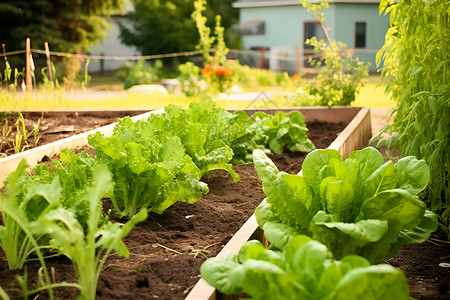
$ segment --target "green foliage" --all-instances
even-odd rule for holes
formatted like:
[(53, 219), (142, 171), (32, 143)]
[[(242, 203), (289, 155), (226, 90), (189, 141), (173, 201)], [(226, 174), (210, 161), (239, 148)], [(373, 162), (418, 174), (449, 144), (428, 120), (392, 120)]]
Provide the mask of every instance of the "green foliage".
[[(96, 298), (96, 292), (99, 275), (108, 256), (114, 249), (120, 256), (129, 257), (129, 252), (122, 240), (129, 233), (136, 223), (145, 220), (148, 212), (143, 208), (125, 224), (113, 223), (104, 220), (100, 201), (103, 196), (111, 194), (114, 186), (111, 173), (105, 165), (99, 165), (92, 168), (92, 185), (86, 187), (87, 203), (85, 209), (87, 216), (86, 224), (81, 224), (77, 219), (73, 211), (60, 207), (54, 208), (41, 215), (38, 219), (30, 224), (31, 231), (37, 235), (45, 234), (51, 238), (50, 245), (72, 260), (75, 269), (80, 291), (79, 299), (92, 300)], [(86, 233), (82, 226), (87, 225)]]
[(264, 87), (272, 87), (277, 86), (280, 82), (280, 75), (271, 70), (262, 69), (258, 69), (252, 68), (247, 65), (242, 65), (236, 60), (229, 60), (227, 66), (232, 72), (235, 78), (235, 82), (243, 88)]
[(131, 26), (119, 22), (122, 41), (128, 45), (134, 45), (144, 54), (156, 54), (189, 51), (193, 50), (198, 36), (195, 29), (195, 25), (190, 18), (193, 8), (192, 0), (188, 1), (184, 0), (158, 1), (133, 0), (134, 10), (128, 13), (128, 18), (132, 21)]
[[(228, 52), (224, 39), (224, 29), (221, 25), (221, 21), (222, 19), (220, 15), (215, 15), (215, 28), (214, 32), (216, 36), (211, 36), (211, 29), (206, 25), (207, 21), (207, 17), (203, 15), (206, 9), (207, 0), (195, 0), (194, 5), (195, 9), (192, 15), (193, 20), (195, 21), (200, 38), (196, 48), (200, 50), (204, 58), (204, 68), (200, 71), (207, 85), (206, 91), (214, 95), (218, 93), (227, 93), (235, 82), (233, 72), (227, 66), (228, 64), (226, 56)], [(212, 57), (210, 52), (214, 45), (214, 53)]]
[[(192, 51), (199, 42), (199, 36), (195, 22), (191, 17), (194, 10), (194, 0), (146, 1), (148, 0), (133, 0), (134, 11), (128, 13), (128, 17), (132, 22), (131, 26), (124, 24), (121, 25), (121, 38), (124, 43), (130, 45), (134, 45), (144, 54), (153, 54), (170, 53), (188, 51)], [(223, 26), (228, 29), (224, 31), (224, 38), (231, 43), (232, 39), (230, 28), (232, 24), (237, 23), (238, 15), (238, 10), (230, 5), (234, 0), (210, 0), (205, 5), (205, 15), (208, 28), (214, 28), (214, 19), (215, 15), (220, 14), (223, 18)]]
[(161, 213), (175, 202), (180, 201), (192, 203), (200, 199), (201, 195), (208, 191), (206, 184), (200, 181), (201, 172), (186, 153), (180, 139), (165, 128), (161, 130), (157, 123), (152, 121), (148, 122), (140, 121), (134, 122), (128, 117), (119, 120), (114, 129), (113, 135), (107, 138), (98, 132), (88, 137), (89, 144), (95, 149), (98, 161), (107, 165), (113, 173), (114, 187), (114, 192), (111, 198), (115, 212), (122, 216), (132, 217), (142, 208), (146, 208), (150, 211)]
[(150, 84), (160, 81), (161, 71), (163, 64), (161, 60), (155, 60), (153, 65), (149, 66), (145, 65), (145, 60), (140, 60), (135, 63), (133, 62), (127, 62), (118, 70), (117, 75), (124, 83), (124, 88), (127, 89), (135, 85), (146, 84)]
[(232, 177), (234, 182), (239, 181), (239, 176), (233, 171), (231, 161), (234, 153), (231, 147), (232, 142), (238, 138), (246, 134), (246, 129), (241, 123), (237, 122), (238, 116), (232, 114), (220, 108), (217, 108), (213, 102), (206, 102), (198, 103), (192, 102), (187, 110), (177, 106), (169, 105), (164, 108), (165, 112), (161, 114), (153, 114), (148, 121), (155, 124), (155, 127), (158, 132), (169, 132), (178, 137), (186, 152), (199, 169), (202, 175), (207, 174), (215, 170), (220, 169), (226, 170)]
[[(85, 0), (81, 1), (63, 0), (59, 1), (45, 0), (36, 0), (32, 1), (24, 0), (5, 0), (0, 3), (0, 25), (2, 29), (0, 33), (0, 42), (5, 44), (10, 51), (25, 49), (26, 38), (30, 36), (32, 48), (42, 49), (46, 40), (53, 50), (74, 53), (78, 50), (88, 52), (91, 46), (104, 37), (109, 26), (106, 19), (113, 14), (121, 12), (123, 5), (123, 0)], [(12, 65), (24, 66), (23, 57), (10, 57)]]
[[(41, 163), (33, 169), (33, 179), (44, 184), (48, 184), (58, 179), (61, 191), (60, 204), (63, 208), (72, 212), (77, 221), (86, 233), (89, 213), (88, 209), (90, 204), (90, 187), (92, 184), (94, 171), (92, 170), (99, 164), (94, 158), (83, 151), (77, 155), (69, 148), (65, 148), (60, 153), (60, 160), (52, 160), (51, 169), (46, 163)], [(111, 192), (100, 195), (103, 197), (111, 197)], [(100, 200), (97, 205), (101, 207)]]
[(400, 270), (388, 265), (372, 265), (365, 259), (358, 256), (348, 256), (336, 261), (324, 245), (305, 236), (300, 235), (292, 238), (284, 251), (275, 251), (266, 249), (259, 241), (250, 241), (243, 245), (238, 254), (232, 255), (226, 258), (210, 258), (203, 263), (200, 271), (203, 278), (223, 294), (236, 294), (244, 292), (251, 296), (251, 299), (267, 299), (269, 295), (271, 299), (378, 299), (406, 299), (410, 299), (406, 276)]
[(192, 62), (188, 62), (179, 65), (178, 68), (179, 74), (178, 79), (180, 83), (181, 87), (181, 91), (187, 96), (193, 96), (201, 93), (202, 91), (201, 86), (202, 80), (200, 76), (200, 68)]
[(308, 137), (306, 133), (308, 131), (304, 116), (298, 111), (292, 111), (288, 113), (285, 113), (281, 111), (276, 111), (273, 115), (269, 115), (263, 112), (257, 112), (250, 117), (255, 121), (255, 126), (260, 127), (262, 132), (268, 137), (268, 147), (273, 153), (280, 154), (286, 150), (291, 151), (309, 152), (315, 149), (315, 147)]
[(319, 19), (322, 23), (324, 20), (323, 16), (324, 14), (324, 9), (328, 8), (330, 3), (326, 0), (314, 1), (315, 2), (308, 0), (301, 0), (302, 6), (306, 8), (308, 12), (312, 12), (310, 13), (315, 17), (319, 18)]
[(226, 45), (224, 38), (224, 29), (221, 25), (221, 22), (222, 18), (220, 15), (216, 15), (215, 20), (216, 21), (215, 28), (214, 32), (216, 36), (216, 41), (217, 39), (214, 55), (216, 60), (219, 65), (224, 65), (227, 61), (227, 59), (226, 54), (227, 56), (229, 50)]
[(210, 50), (215, 40), (215, 38), (211, 36), (211, 29), (206, 25), (207, 19), (203, 14), (206, 9), (206, 5), (207, 1), (205, 0), (194, 0), (194, 10), (192, 14), (192, 18), (194, 21), (199, 34), (199, 41), (195, 48), (201, 50), (202, 55), (205, 59), (205, 63), (211, 63), (210, 58), (211, 60)]
[(7, 156), (6, 153), (14, 151), (16, 154), (36, 145), (38, 138), (39, 129), (41, 118), (34, 124), (32, 129), (30, 129), (30, 126), (26, 127), (24, 116), (19, 112), (14, 112), (10, 113), (3, 113), (0, 117), (0, 128), (1, 132), (0, 141), (0, 157)]
[(296, 234), (307, 234), (316, 240), (325, 244), (333, 253), (337, 259), (352, 254), (360, 255), (366, 258), (372, 263), (379, 263), (395, 256), (399, 249), (406, 244), (424, 242), (437, 227), (437, 216), (426, 209), (426, 205), (416, 196), (427, 186), (430, 176), (429, 169), (425, 162), (410, 156), (401, 159), (395, 165), (390, 161), (385, 163), (382, 154), (372, 147), (350, 153), (345, 161), (337, 151), (332, 149), (312, 151), (305, 159), (302, 170), (303, 176), (280, 172), (261, 150), (255, 150), (253, 155), (255, 168), (263, 184), (263, 190), (267, 197), (267, 202), (263, 202), (256, 210), (255, 214), (259, 225), (264, 231), (267, 238), (277, 248), (284, 249), (288, 241)]
[[(92, 163), (92, 158), (84, 153), (77, 157), (71, 150), (66, 149), (61, 153), (62, 161), (71, 164), (64, 166), (58, 159), (52, 162), (53, 172), (44, 162), (34, 168), (35, 175), (29, 176), (27, 171), (28, 165), (24, 160), (20, 163), (18, 169), (9, 175), (5, 185), (8, 192), (7, 196), (0, 194), (0, 205), (4, 225), (0, 227), (0, 244), (6, 255), (10, 269), (18, 269), (23, 267), (30, 254), (35, 253), (40, 258), (46, 278), (44, 287), (37, 287), (49, 289), (53, 286), (71, 286), (81, 288), (81, 299), (95, 299), (95, 292), (99, 274), (103, 264), (110, 252), (114, 249), (121, 255), (126, 256), (128, 252), (121, 240), (131, 229), (138, 220), (146, 219), (146, 210), (124, 226), (107, 222), (103, 216), (102, 211), (101, 198), (111, 195), (112, 186), (111, 175), (106, 166)], [(41, 252), (48, 248), (55, 249), (67, 256), (73, 261), (79, 284), (57, 283), (51, 284)], [(96, 255), (96, 248), (101, 248), (105, 251), (102, 258), (102, 249)]]
[(390, 25), (385, 38), (385, 44), (377, 55), (377, 64), (383, 63), (382, 74), (382, 82), (397, 104), (397, 108), (393, 112), (393, 125), (383, 128), (392, 134), (390, 138), (380, 138), (381, 133), (375, 138), (380, 139), (379, 145), (396, 146), (402, 150), (402, 155), (412, 155), (425, 159), (431, 170), (431, 178), (429, 187), (424, 196), (430, 205), (432, 210), (439, 214), (441, 224), (449, 235), (450, 217), (450, 207), (449, 174), (450, 162), (448, 152), (450, 145), (450, 108), (449, 104), (450, 94), (450, 77), (449, 56), (450, 34), (449, 30), (450, 18), (448, 0), (428, 1), (413, 0), (407, 1), (391, 1), (383, 0), (380, 4), (380, 13), (390, 13)]
[(309, 85), (309, 91), (311, 95), (319, 96), (319, 105), (328, 106), (336, 105), (347, 106), (351, 104), (355, 99), (356, 94), (363, 83), (362, 79), (368, 77), (368, 72), (369, 62), (360, 62), (358, 58), (353, 56), (352, 51), (347, 48), (347, 45), (341, 42), (331, 41), (330, 45), (321, 39), (319, 42), (315, 36), (304, 43), (314, 46), (314, 51), (320, 55), (318, 59), (310, 59), (309, 61), (316, 69), (318, 74)]
[[(22, 268), (29, 255), (32, 253), (36, 254), (41, 265), (40, 274), (41, 282), (46, 282), (46, 287), (37, 286), (38, 288), (47, 289), (49, 294), (49, 299), (54, 299), (52, 287), (49, 274), (46, 267), (43, 255), (40, 249), (43, 248), (42, 241), (46, 239), (40, 234), (36, 235), (31, 232), (29, 224), (53, 207), (58, 204), (58, 197), (60, 190), (57, 180), (49, 184), (42, 184), (29, 178), (27, 171), (28, 166), (25, 160), (22, 160), (15, 172), (10, 173), (4, 185), (8, 191), (7, 196), (0, 192), (0, 208), (2, 215), (3, 225), (0, 226), (0, 246), (3, 250), (8, 261), (8, 265), (9, 269), (15, 269)], [(72, 284), (66, 284), (67, 287)]]
[(0, 245), (6, 255), (9, 269), (21, 269), (29, 256), (35, 249), (32, 240), (39, 241), (43, 236), (38, 236), (34, 237), (29, 235), (24, 228), (28, 226), (29, 223), (34, 221), (53, 207), (59, 205), (61, 196), (61, 188), (58, 177), (50, 182), (42, 183), (29, 177), (27, 171), (28, 165), (23, 159), (17, 169), (9, 175), (5, 183), (8, 195), (0, 194), (0, 208), (2, 212), (3, 225), (0, 228)]
[(254, 149), (259, 149), (267, 153), (273, 152), (277, 154), (281, 154), (285, 151), (296, 151), (309, 152), (315, 149), (315, 147), (308, 137), (306, 133), (308, 131), (304, 117), (299, 111), (292, 111), (288, 113), (280, 111), (276, 111), (273, 115), (262, 112), (256, 112), (250, 116), (244, 111), (238, 111), (233, 114), (240, 116), (238, 120), (246, 128), (247, 133), (233, 141), (231, 145), (234, 153), (233, 163), (249, 163), (254, 159), (252, 154)]

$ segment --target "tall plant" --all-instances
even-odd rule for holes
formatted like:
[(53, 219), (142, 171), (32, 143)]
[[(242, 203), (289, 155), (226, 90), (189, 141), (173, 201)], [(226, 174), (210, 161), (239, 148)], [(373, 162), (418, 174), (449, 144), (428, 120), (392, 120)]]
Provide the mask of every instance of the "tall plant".
[[(385, 86), (387, 91), (397, 103), (397, 107), (393, 110), (393, 124), (383, 128), (374, 140), (379, 139), (379, 145), (396, 146), (402, 150), (402, 155), (412, 155), (426, 160), (432, 174), (429, 186), (425, 193), (432, 210), (441, 215), (440, 222), (449, 235), (450, 218), (449, 191), (449, 175), (450, 159), (448, 152), (450, 145), (449, 139), (450, 117), (449, 111), (450, 85), (449, 81), (450, 75), (449, 55), (450, 35), (449, 26), (450, 22), (449, 5), (447, 0), (424, 1), (420, 0), (397, 1), (393, 0), (382, 0), (380, 4), (380, 13), (390, 13), (390, 26), (385, 38), (385, 44), (377, 55), (377, 65), (384, 64), (381, 70), (382, 82)], [(388, 138), (380, 138), (381, 134), (387, 131), (392, 135)]]
[(318, 104), (326, 106), (330, 105), (350, 105), (354, 100), (359, 88), (363, 86), (362, 79), (368, 77), (369, 62), (361, 62), (358, 58), (353, 56), (354, 52), (344, 43), (330, 39), (327, 26), (325, 26), (324, 9), (329, 7), (328, 0), (321, 0), (314, 4), (311, 0), (301, 0), (302, 6), (306, 8), (317, 20), (320, 24), (325, 36), (326, 41), (317, 39), (316, 37), (306, 40), (306, 44), (313, 46), (315, 51), (321, 58), (309, 58), (310, 64), (315, 67), (317, 74), (316, 78), (309, 84), (310, 94), (319, 97)]
[(211, 29), (206, 25), (207, 17), (203, 16), (203, 12), (206, 10), (206, 6), (207, 0), (196, 0), (194, 3), (194, 12), (192, 13), (192, 17), (196, 24), (200, 38), (199, 37), (199, 42), (196, 47), (198, 49), (202, 52), (202, 54), (205, 59), (205, 63), (210, 63), (211, 56), (210, 54), (210, 50), (214, 42), (215, 38), (211, 36)]
[[(201, 71), (208, 85), (209, 89), (212, 93), (221, 92), (227, 92), (233, 84), (233, 71), (227, 67), (227, 57), (228, 49), (224, 40), (224, 29), (221, 25), (222, 19), (220, 15), (216, 15), (214, 32), (215, 36), (211, 36), (211, 29), (206, 25), (207, 17), (202, 15), (206, 8), (207, 0), (195, 0), (194, 5), (195, 9), (192, 15), (198, 30), (200, 38), (197, 47), (201, 52), (205, 60), (204, 67)], [(210, 54), (212, 49), (214, 51), (213, 55)], [(215, 48), (211, 49), (214, 44)]]

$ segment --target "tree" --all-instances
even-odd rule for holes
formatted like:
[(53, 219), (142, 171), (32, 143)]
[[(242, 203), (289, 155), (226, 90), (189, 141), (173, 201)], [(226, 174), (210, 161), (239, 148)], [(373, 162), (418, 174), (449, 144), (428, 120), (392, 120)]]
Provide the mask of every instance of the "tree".
[[(199, 38), (198, 32), (195, 23), (191, 17), (191, 15), (194, 10), (193, 0), (173, 0), (169, 1), (149, 0), (133, 0), (135, 10), (128, 15), (129, 19), (132, 23), (131, 28), (122, 23), (121, 27), (121, 35), (122, 39), (125, 44), (137, 46), (143, 54), (156, 54), (189, 51), (194, 50), (198, 42)], [(237, 11), (230, 6), (234, 0), (209, 1), (206, 17), (208, 18), (208, 26), (213, 29), (215, 25), (215, 15), (219, 14), (223, 17), (222, 25), (226, 28), (230, 28), (232, 24), (236, 22), (237, 18)]]
[(192, 0), (182, 0), (162, 1), (154, 0), (150, 1), (146, 0), (133, 0), (135, 10), (129, 13), (128, 17), (132, 24), (130, 28), (120, 23), (122, 41), (128, 45), (135, 45), (144, 55), (153, 54), (168, 53), (186, 51), (194, 49), (198, 36), (195, 25), (190, 16), (193, 10), (193, 5)]
[(31, 40), (31, 46), (42, 49), (45, 41), (49, 43), (52, 50), (68, 52), (73, 53), (77, 51), (88, 52), (93, 44), (96, 44), (100, 39), (106, 35), (106, 31), (108, 24), (105, 18), (122, 11), (124, 5), (123, 0), (12, 0), (2, 0), (0, 4), (0, 43), (5, 43), (7, 51), (20, 50), (25, 49), (25, 41), (28, 36)]

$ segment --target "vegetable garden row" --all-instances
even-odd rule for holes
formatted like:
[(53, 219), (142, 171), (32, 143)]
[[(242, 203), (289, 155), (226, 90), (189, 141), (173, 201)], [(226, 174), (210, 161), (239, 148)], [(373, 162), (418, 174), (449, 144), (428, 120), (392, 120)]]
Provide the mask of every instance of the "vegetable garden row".
[[(51, 166), (42, 163), (33, 168), (32, 176), (28, 174), (25, 161), (5, 181), (7, 193), (1, 196), (0, 207), (4, 224), (0, 228), (0, 244), (6, 255), (10, 269), (22, 269), (30, 258), (37, 257), (41, 262), (42, 280), (37, 288), (30, 291), (22, 284), (25, 297), (45, 290), (53, 298), (53, 287), (70, 286), (80, 288), (79, 299), (95, 299), (98, 279), (107, 257), (114, 251), (126, 257), (130, 254), (122, 240), (138, 222), (145, 220), (148, 212), (164, 213), (167, 208), (179, 201), (193, 203), (209, 190), (202, 177), (219, 169), (226, 170), (236, 182), (240, 178), (232, 169), (233, 164), (253, 163), (263, 184), (267, 199), (255, 210), (256, 218), (270, 244), (268, 250), (259, 242), (249, 241), (236, 256), (210, 259), (201, 267), (202, 276), (220, 291), (231, 294), (245, 292), (255, 298), (263, 299), (269, 294), (279, 298), (329, 299), (356, 298), (370, 294), (373, 299), (407, 299), (409, 294), (405, 277), (400, 271), (386, 265), (372, 265), (394, 256), (404, 244), (424, 242), (438, 224), (435, 216), (416, 195), (428, 184), (429, 172), (425, 163), (412, 157), (404, 158), (395, 164), (385, 161), (378, 151), (371, 147), (351, 153), (345, 161), (336, 150), (315, 150), (305, 158), (303, 170), (299, 175), (291, 175), (277, 170), (265, 153), (280, 153), (285, 150), (309, 152), (315, 148), (308, 136), (304, 116), (297, 111), (270, 115), (260, 112), (249, 116), (244, 110), (231, 113), (217, 108), (211, 103), (193, 103), (187, 110), (173, 105), (165, 107), (164, 112), (150, 115), (147, 121), (134, 121), (127, 117), (119, 120), (109, 138), (98, 132), (88, 137), (89, 143), (95, 150), (96, 156), (64, 149), (59, 160), (53, 160)], [(56, 253), (72, 260), (78, 283), (51, 283), (44, 257)], [(113, 213), (127, 220), (124, 224), (112, 223), (103, 212), (101, 198), (111, 198)]]

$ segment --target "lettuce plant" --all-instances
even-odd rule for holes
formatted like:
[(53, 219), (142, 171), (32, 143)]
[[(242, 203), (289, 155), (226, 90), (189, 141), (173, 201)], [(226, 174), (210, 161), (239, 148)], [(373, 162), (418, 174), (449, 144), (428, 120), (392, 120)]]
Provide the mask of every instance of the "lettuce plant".
[[(87, 208), (89, 207), (89, 198), (87, 194), (90, 191), (88, 187), (92, 184), (93, 176), (93, 168), (100, 163), (93, 157), (84, 152), (84, 151), (77, 155), (69, 148), (64, 148), (60, 154), (60, 160), (52, 160), (52, 169), (45, 163), (38, 164), (33, 170), (35, 174), (31, 177), (35, 180), (45, 184), (53, 182), (56, 178), (59, 181), (60, 205), (66, 209), (72, 211), (79, 223), (82, 224), (85, 231), (89, 212)], [(110, 197), (110, 194), (103, 194), (102, 197)], [(101, 207), (101, 201), (97, 204)]]
[(239, 176), (233, 171), (231, 161), (234, 154), (230, 146), (234, 140), (246, 134), (246, 127), (239, 121), (239, 117), (228, 112), (221, 108), (217, 108), (213, 102), (206, 102), (198, 103), (194, 102), (190, 104), (188, 109), (184, 109), (178, 106), (173, 105), (169, 105), (164, 108), (165, 112), (161, 114), (154, 114), (149, 117), (148, 121), (157, 130), (158, 134), (162, 134), (168, 131), (179, 138), (187, 153), (203, 175), (219, 169), (226, 170), (232, 177), (234, 182), (239, 181)]
[(238, 111), (233, 113), (239, 117), (237, 121), (242, 123), (247, 129), (246, 135), (238, 138), (231, 144), (234, 154), (233, 163), (247, 163), (252, 161), (252, 153), (254, 149), (260, 149), (267, 153), (271, 152), (278, 154), (282, 154), (285, 150), (292, 151), (310, 152), (316, 148), (308, 137), (306, 124), (304, 116), (298, 111), (292, 111), (287, 113), (280, 111), (276, 111), (273, 115), (262, 112), (257, 112), (249, 116), (245, 111)]
[(128, 117), (119, 120), (114, 129), (113, 136), (105, 137), (100, 132), (88, 137), (89, 144), (96, 150), (96, 163), (107, 164), (113, 175), (114, 185), (114, 192), (111, 197), (114, 209), (122, 217), (126, 216), (130, 217), (137, 213), (141, 208), (146, 207), (150, 211), (161, 213), (175, 202), (180, 201), (192, 203), (200, 199), (201, 195), (208, 191), (207, 185), (200, 181), (201, 173), (185, 150), (179, 138), (175, 136), (169, 131), (160, 130), (151, 122), (138, 121), (134, 122)]
[(332, 149), (312, 151), (304, 160), (302, 171), (303, 175), (287, 174), (279, 171), (261, 150), (254, 151), (254, 165), (263, 184), (263, 189), (267, 198), (256, 210), (255, 214), (259, 225), (264, 231), (268, 239), (275, 247), (283, 249), (293, 235), (303, 233), (326, 245), (338, 259), (351, 254), (361, 255), (373, 263), (378, 263), (393, 257), (403, 245), (411, 243), (421, 243), (428, 239), (430, 233), (437, 229), (437, 219), (435, 214), (427, 210), (425, 203), (418, 198), (417, 194), (427, 186), (430, 176), (429, 169), (425, 162), (410, 156), (401, 159), (394, 165), (391, 160), (385, 163), (382, 154), (372, 146), (364, 149), (352, 152), (345, 161), (338, 151)]
[(266, 249), (259, 241), (249, 241), (240, 249), (239, 253), (225, 258), (210, 258), (203, 263), (200, 270), (203, 278), (223, 294), (238, 294), (244, 292), (254, 299), (303, 299), (307, 300), (324, 299), (384, 299), (410, 299), (406, 276), (399, 270), (389, 265), (370, 265), (369, 261), (359, 256), (353, 255), (344, 257), (340, 260), (335, 260), (327, 248), (322, 244), (304, 235), (300, 235), (292, 238), (284, 251), (275, 251)]
[(133, 216), (125, 225), (106, 221), (103, 217), (100, 199), (106, 194), (112, 194), (114, 184), (111, 173), (105, 165), (98, 165), (93, 168), (91, 185), (85, 187), (88, 206), (85, 208), (87, 215), (87, 224), (82, 224), (78, 221), (73, 211), (60, 206), (52, 209), (43, 214), (29, 225), (31, 231), (36, 235), (46, 235), (51, 238), (50, 245), (72, 261), (76, 274), (80, 291), (79, 299), (95, 299), (98, 280), (101, 270), (109, 254), (114, 250), (121, 256), (128, 257), (129, 253), (122, 239), (129, 233), (136, 223), (145, 220), (147, 216), (147, 210), (143, 209)]
[(0, 245), (5, 253), (8, 263), (9, 269), (21, 269), (31, 253), (36, 250), (37, 244), (42, 238), (42, 236), (34, 236), (27, 230), (29, 223), (35, 220), (52, 208), (58, 206), (60, 202), (62, 192), (58, 176), (51, 181), (44, 183), (35, 180), (29, 176), (27, 171), (28, 165), (25, 160), (22, 160), (16, 170), (9, 175), (4, 185), (8, 191), (7, 195), (0, 193), (0, 208), (4, 225), (0, 225)]
[(263, 112), (257, 112), (252, 115), (251, 118), (255, 122), (255, 126), (260, 126), (262, 131), (268, 138), (268, 148), (273, 152), (280, 155), (285, 150), (294, 151), (309, 152), (315, 149), (315, 147), (306, 134), (308, 130), (306, 124), (304, 116), (298, 111), (292, 111), (287, 113), (280, 111), (276, 111), (273, 115), (269, 115)]

